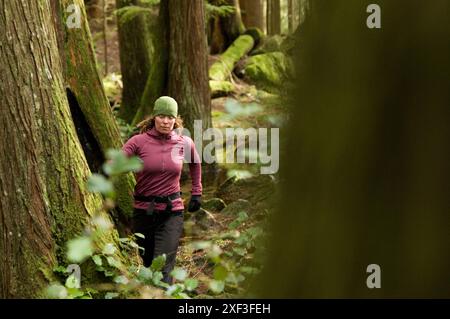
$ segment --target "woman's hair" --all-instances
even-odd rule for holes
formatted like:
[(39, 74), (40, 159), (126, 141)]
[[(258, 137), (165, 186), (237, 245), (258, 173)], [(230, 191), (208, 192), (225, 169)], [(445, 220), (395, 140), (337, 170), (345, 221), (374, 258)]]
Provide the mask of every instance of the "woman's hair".
[[(149, 117), (137, 124), (137, 126), (139, 130), (140, 133), (143, 133), (147, 131), (152, 129), (155, 125), (155, 116), (151, 116)], [(180, 116), (178, 116), (175, 120), (174, 129), (183, 129), (183, 122)]]

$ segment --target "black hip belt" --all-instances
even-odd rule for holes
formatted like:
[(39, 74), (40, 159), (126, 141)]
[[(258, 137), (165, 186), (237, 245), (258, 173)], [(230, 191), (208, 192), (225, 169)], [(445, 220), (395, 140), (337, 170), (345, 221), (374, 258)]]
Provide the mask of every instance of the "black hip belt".
[(172, 201), (181, 197), (181, 192), (175, 192), (177, 193), (170, 194), (167, 196), (152, 196), (134, 195), (134, 199), (138, 201), (149, 202), (149, 205), (146, 211), (147, 215), (152, 215), (154, 211), (154, 204), (157, 203), (163, 203), (167, 204), (165, 212), (171, 212), (172, 208)]

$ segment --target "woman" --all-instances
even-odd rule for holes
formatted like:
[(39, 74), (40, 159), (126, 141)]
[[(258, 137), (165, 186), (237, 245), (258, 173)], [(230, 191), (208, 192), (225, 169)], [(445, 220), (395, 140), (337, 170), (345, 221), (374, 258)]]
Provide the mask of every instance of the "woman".
[(184, 208), (180, 190), (180, 178), (184, 159), (188, 160), (192, 184), (191, 197), (188, 208), (190, 212), (198, 210), (201, 204), (202, 185), (201, 180), (201, 164), (192, 139), (186, 136), (178, 135), (174, 130), (183, 126), (178, 114), (178, 104), (172, 97), (162, 96), (155, 101), (152, 117), (140, 123), (141, 131), (127, 141), (123, 147), (123, 151), (129, 156), (136, 155), (143, 161), (143, 169), (136, 174), (137, 183), (135, 187), (134, 200), (133, 232), (143, 234), (145, 239), (137, 238), (137, 244), (146, 250), (140, 253), (146, 267), (150, 266), (154, 258), (162, 254), (166, 254), (166, 263), (162, 270), (163, 276), (163, 281), (170, 284), (172, 280), (170, 273), (174, 268), (179, 241), (183, 228), (183, 212)]

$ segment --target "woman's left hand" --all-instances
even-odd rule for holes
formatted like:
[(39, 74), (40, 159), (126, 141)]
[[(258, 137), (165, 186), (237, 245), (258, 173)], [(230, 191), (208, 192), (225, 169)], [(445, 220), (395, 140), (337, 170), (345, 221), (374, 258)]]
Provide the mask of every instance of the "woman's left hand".
[(201, 206), (201, 195), (192, 195), (190, 201), (188, 205), (188, 211), (190, 212), (194, 212), (199, 210)]

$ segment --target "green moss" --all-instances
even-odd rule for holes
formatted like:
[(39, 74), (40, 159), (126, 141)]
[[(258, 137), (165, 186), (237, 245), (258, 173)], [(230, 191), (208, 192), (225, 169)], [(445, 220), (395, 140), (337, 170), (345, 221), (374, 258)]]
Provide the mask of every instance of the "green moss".
[(255, 44), (255, 46), (257, 46), (261, 43), (260, 42), (264, 40), (265, 36), (264, 34), (259, 28), (255, 27), (251, 27), (246, 30), (244, 34), (250, 35), (254, 40)]
[(211, 97), (213, 98), (222, 96), (226, 96), (234, 90), (234, 87), (232, 83), (228, 81), (220, 81), (210, 80), (209, 83), (210, 88), (211, 92)]
[(252, 49), (254, 45), (254, 39), (249, 35), (243, 35), (238, 37), (228, 49), (220, 56), (219, 60), (214, 63), (210, 68), (209, 72), (209, 76), (211, 80), (222, 81), (226, 80), (230, 75), (234, 67), (235, 63), (239, 61), (242, 57)]
[(244, 69), (245, 76), (258, 87), (266, 90), (270, 92), (277, 92), (278, 88), (282, 85), (284, 79), (292, 76), (291, 72), (292, 68), (290, 59), (281, 52), (274, 52), (272, 53), (262, 54), (250, 57), (246, 62)]
[(266, 53), (275, 52), (281, 51), (281, 47), (283, 42), (283, 38), (279, 35), (274, 35), (263, 39), (261, 43), (260, 47), (251, 52), (251, 55), (257, 55)]

